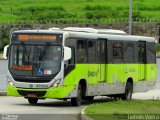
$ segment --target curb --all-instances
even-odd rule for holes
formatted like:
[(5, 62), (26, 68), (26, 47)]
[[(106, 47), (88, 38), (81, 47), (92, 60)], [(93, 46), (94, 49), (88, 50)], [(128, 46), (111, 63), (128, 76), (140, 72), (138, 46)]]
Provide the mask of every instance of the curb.
[(0, 91), (0, 96), (7, 96), (7, 92), (5, 91)]
[(88, 107), (86, 106), (82, 109), (81, 114), (81, 120), (93, 120), (93, 119), (89, 117), (86, 115), (85, 116), (84, 110)]

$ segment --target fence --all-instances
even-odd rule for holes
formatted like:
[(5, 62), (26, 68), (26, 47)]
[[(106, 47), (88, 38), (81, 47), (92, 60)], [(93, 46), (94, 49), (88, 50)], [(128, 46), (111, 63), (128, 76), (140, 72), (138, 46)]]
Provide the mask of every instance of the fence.
[[(11, 20), (6, 22), (9, 22), (4, 24), (1, 23), (3, 21), (0, 21), (0, 50), (4, 45), (4, 43), (5, 42), (6, 45), (9, 41), (9, 35), (11, 31), (11, 30), (28, 29), (47, 29), (53, 27), (57, 27), (61, 28), (68, 27), (75, 27), (73, 26), (80, 27), (90, 27), (95, 28), (112, 29), (116, 29), (123, 30), (128, 33), (128, 23), (125, 21), (119, 21), (118, 23), (118, 20), (112, 21), (114, 20), (107, 21), (97, 20), (95, 21), (93, 20), (85, 22), (81, 20), (77, 21), (78, 20), (72, 21), (67, 21), (69, 22), (59, 20), (47, 21), (43, 22), (45, 21), (18, 21), (14, 23), (11, 22)], [(150, 22), (141, 21), (137, 22), (133, 22), (132, 33), (134, 35), (139, 35), (155, 37), (158, 40), (160, 40), (160, 22)], [(5, 40), (3, 39), (7, 37), (8, 39), (8, 41), (3, 41)]]

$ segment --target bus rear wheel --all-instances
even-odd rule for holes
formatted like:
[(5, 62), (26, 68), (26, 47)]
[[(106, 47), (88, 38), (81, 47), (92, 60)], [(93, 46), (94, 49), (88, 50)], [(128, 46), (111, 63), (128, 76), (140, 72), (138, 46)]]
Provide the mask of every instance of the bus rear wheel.
[(28, 98), (28, 102), (31, 104), (37, 104), (38, 100), (38, 98)]
[(122, 96), (122, 99), (125, 100), (131, 100), (132, 99), (133, 87), (132, 83), (131, 82), (127, 82), (125, 90), (125, 92)]
[(77, 97), (73, 98), (71, 98), (71, 102), (72, 106), (77, 106), (81, 105), (82, 99), (82, 88), (80, 83), (78, 86), (77, 95)]

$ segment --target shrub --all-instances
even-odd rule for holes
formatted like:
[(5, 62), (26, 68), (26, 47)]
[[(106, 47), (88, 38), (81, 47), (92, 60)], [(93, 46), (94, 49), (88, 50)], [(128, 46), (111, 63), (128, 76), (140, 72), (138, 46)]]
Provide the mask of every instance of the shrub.
[(2, 30), (1, 33), (2, 34), (1, 39), (0, 46), (0, 50), (3, 50), (3, 47), (9, 44), (9, 36), (7, 32), (8, 31)]
[(132, 16), (133, 19), (138, 19), (143, 18), (140, 11), (133, 11)]
[(113, 8), (111, 6), (107, 6), (97, 5), (86, 5), (84, 8), (84, 10), (92, 11), (99, 10), (111, 10)]
[(32, 12), (35, 11), (33, 12), (44, 11), (52, 10), (55, 11), (65, 11), (65, 8), (62, 6), (32, 6), (34, 5), (30, 6), (18, 9), (23, 12), (31, 11)]
[(95, 10), (97, 11), (87, 11), (85, 14), (86, 18), (89, 19), (100, 19), (113, 18), (117, 17), (118, 19), (118, 11), (114, 10), (110, 10), (106, 11), (105, 10), (101, 11), (99, 10)]
[(160, 44), (156, 44), (156, 51), (159, 52), (160, 52)]

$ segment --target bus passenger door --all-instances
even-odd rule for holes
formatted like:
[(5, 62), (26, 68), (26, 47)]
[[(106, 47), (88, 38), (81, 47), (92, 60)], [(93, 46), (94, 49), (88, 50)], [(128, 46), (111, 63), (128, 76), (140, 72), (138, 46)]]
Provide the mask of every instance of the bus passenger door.
[(139, 79), (140, 81), (144, 81), (146, 78), (145, 79), (146, 73), (146, 42), (142, 41), (139, 41), (138, 49), (139, 61)]
[(97, 65), (98, 69), (98, 74), (99, 72), (98, 77), (98, 81), (99, 83), (107, 81), (106, 80), (106, 62), (105, 64), (106, 58), (106, 40), (102, 39), (99, 39), (98, 43), (97, 41), (97, 61), (98, 65), (97, 63), (98, 67)]

